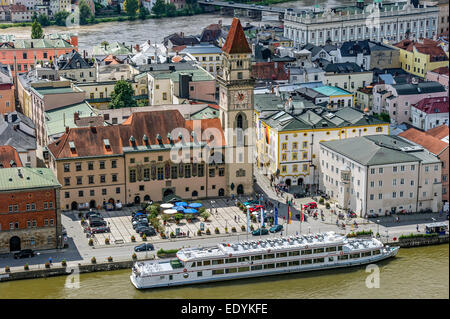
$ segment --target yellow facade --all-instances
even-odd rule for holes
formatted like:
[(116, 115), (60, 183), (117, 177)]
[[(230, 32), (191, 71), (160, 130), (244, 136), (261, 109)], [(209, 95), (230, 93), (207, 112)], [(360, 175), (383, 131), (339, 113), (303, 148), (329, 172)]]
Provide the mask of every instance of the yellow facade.
[(420, 52), (413, 48), (413, 53), (406, 50), (400, 49), (400, 54), (399, 59), (401, 68), (407, 72), (420, 77), (424, 78), (427, 72), (435, 69), (440, 67), (449, 66), (449, 61), (444, 61), (430, 62), (430, 55), (425, 54)]

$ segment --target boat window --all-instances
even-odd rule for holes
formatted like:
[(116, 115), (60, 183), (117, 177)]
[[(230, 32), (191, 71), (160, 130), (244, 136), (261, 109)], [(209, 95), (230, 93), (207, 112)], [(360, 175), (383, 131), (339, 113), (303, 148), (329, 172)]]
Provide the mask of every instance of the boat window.
[(296, 266), (300, 265), (300, 261), (296, 260), (296, 261), (289, 262), (289, 266)]
[(212, 275), (223, 274), (224, 274), (224, 270), (222, 269), (218, 269), (216, 270), (212, 270)]
[(270, 269), (275, 268), (275, 264), (266, 264), (265, 266), (264, 264), (264, 269)]
[(238, 267), (238, 272), (243, 272), (250, 271), (250, 267), (240, 267), (239, 269)]
[(366, 257), (371, 256), (371, 252), (369, 251), (370, 252), (365, 252), (361, 254), (363, 256), (361, 257)]
[(333, 246), (334, 247), (328, 247), (326, 248), (326, 252), (332, 252), (337, 250), (337, 248)]
[(307, 264), (312, 264), (312, 259), (305, 259), (307, 260), (302, 260), (301, 263), (302, 265)]
[(283, 267), (287, 267), (287, 262), (283, 262), (281, 263), (277, 263), (276, 266), (278, 268)]
[(377, 255), (380, 254), (380, 250), (374, 250), (373, 253), (373, 255)]
[(185, 279), (189, 277), (189, 274), (188, 273), (184, 273), (183, 276)]
[(222, 259), (215, 259), (217, 260), (212, 260), (212, 265), (223, 264), (224, 262), (224, 260)]
[(237, 258), (228, 258), (230, 259), (226, 259), (225, 262), (226, 263), (236, 263), (237, 262)]
[(166, 276), (160, 276), (160, 280), (163, 280), (165, 277)]
[(277, 258), (283, 257), (287, 257), (287, 252), (282, 252), (284, 253), (279, 253), (277, 254)]
[(246, 262), (250, 261), (250, 257), (248, 256), (244, 257), (242, 257), (238, 258), (238, 262)]
[(339, 257), (338, 255), (338, 260), (348, 260), (349, 256), (350, 255), (340, 255)]
[(173, 280), (173, 275), (169, 275), (169, 280)]
[(207, 266), (211, 264), (211, 261), (209, 260), (204, 260), (203, 262), (203, 266)]
[(299, 256), (300, 255), (300, 251), (291, 251), (290, 253), (289, 251), (289, 256)]
[(237, 271), (237, 269), (235, 268), (228, 268), (230, 269), (225, 269), (225, 273), (236, 273)]
[(312, 250), (310, 249), (306, 249), (308, 250), (303, 250), (302, 253), (302, 255), (305, 255), (312, 254)]
[(324, 258), (316, 258), (315, 260), (314, 258), (314, 263), (321, 263), (325, 262)]
[(202, 277), (202, 272), (200, 271), (198, 272), (197, 273), (197, 277)]
[(324, 252), (324, 248), (316, 248), (315, 250), (314, 248), (314, 253), (323, 253)]
[(328, 259), (331, 263), (332, 262), (335, 260), (334, 257), (328, 257)]
[(275, 258), (275, 254), (266, 254), (265, 256), (264, 254), (264, 259), (270, 259)]
[(338, 247), (338, 251), (342, 251), (343, 247), (344, 246), (338, 246), (337, 249)]
[(253, 256), (252, 255), (251, 260), (255, 261), (253, 260), (262, 260), (262, 255), (255, 255), (257, 256)]
[(360, 258), (360, 254), (358, 253), (356, 254), (351, 254), (350, 257), (351, 259), (355, 259)]
[(262, 270), (263, 266), (262, 265), (258, 265), (256, 266), (252, 266), (251, 268), (252, 272), (254, 270)]

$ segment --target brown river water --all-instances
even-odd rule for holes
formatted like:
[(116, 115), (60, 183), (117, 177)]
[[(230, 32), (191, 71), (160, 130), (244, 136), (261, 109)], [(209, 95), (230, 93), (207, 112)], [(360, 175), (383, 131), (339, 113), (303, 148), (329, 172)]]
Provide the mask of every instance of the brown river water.
[(449, 245), (443, 245), (405, 249), (401, 249), (396, 257), (379, 263), (379, 288), (366, 288), (366, 279), (370, 274), (366, 270), (365, 266), (334, 270), (330, 270), (247, 279), (177, 287), (142, 290), (137, 290), (131, 283), (129, 277), (132, 270), (124, 270), (84, 274), (80, 275), (79, 289), (65, 288), (66, 276), (41, 279), (34, 279), (0, 283), (0, 299), (11, 298), (46, 298), (59, 299), (100, 298), (113, 299), (117, 298), (132, 299), (152, 299), (187, 298), (210, 299), (246, 298), (255, 299), (263, 298), (284, 299), (321, 299), (325, 298), (340, 299), (379, 298), (395, 299), (406, 298), (418, 299), (423, 298), (449, 298)]

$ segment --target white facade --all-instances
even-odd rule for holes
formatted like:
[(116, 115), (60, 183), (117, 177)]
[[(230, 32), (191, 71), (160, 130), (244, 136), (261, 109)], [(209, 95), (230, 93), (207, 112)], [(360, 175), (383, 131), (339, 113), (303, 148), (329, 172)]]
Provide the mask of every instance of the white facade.
[[(329, 38), (333, 43), (340, 43), (351, 40), (361, 40), (368, 39), (380, 42), (384, 40), (398, 42), (405, 38), (405, 32), (409, 29), (411, 34), (421, 34), (425, 37), (430, 38), (436, 36), (438, 24), (439, 8), (436, 6), (420, 8), (416, 8), (410, 3), (403, 2), (390, 5), (384, 5), (382, 11), (376, 11), (372, 5), (366, 6), (364, 13), (357, 13), (360, 11), (352, 10), (356, 13), (346, 12), (342, 12), (342, 15), (337, 14), (328, 8), (323, 12), (317, 14), (309, 13), (298, 13), (294, 11), (286, 11), (284, 22), (284, 36), (294, 41), (294, 45), (302, 45), (308, 43), (312, 43), (318, 45), (324, 45)], [(379, 17), (379, 24), (369, 27), (366, 23), (375, 17)], [(413, 22), (422, 21), (423, 23), (416, 23), (416, 29), (413, 28)]]
[[(422, 130), (427, 131), (435, 127), (439, 126), (443, 124), (449, 124), (449, 112), (443, 113), (427, 113), (413, 106), (411, 106), (412, 125)], [(447, 97), (444, 97), (444, 100), (447, 100)]]

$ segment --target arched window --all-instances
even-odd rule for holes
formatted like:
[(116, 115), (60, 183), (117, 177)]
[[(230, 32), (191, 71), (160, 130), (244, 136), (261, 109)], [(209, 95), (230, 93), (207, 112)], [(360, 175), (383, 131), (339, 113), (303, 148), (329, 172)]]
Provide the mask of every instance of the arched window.
[(197, 191), (193, 191), (192, 193), (192, 197), (197, 197), (198, 196), (198, 192)]
[(242, 130), (243, 126), (243, 118), (241, 114), (239, 114), (236, 119), (237, 124), (237, 128), (241, 128)]

